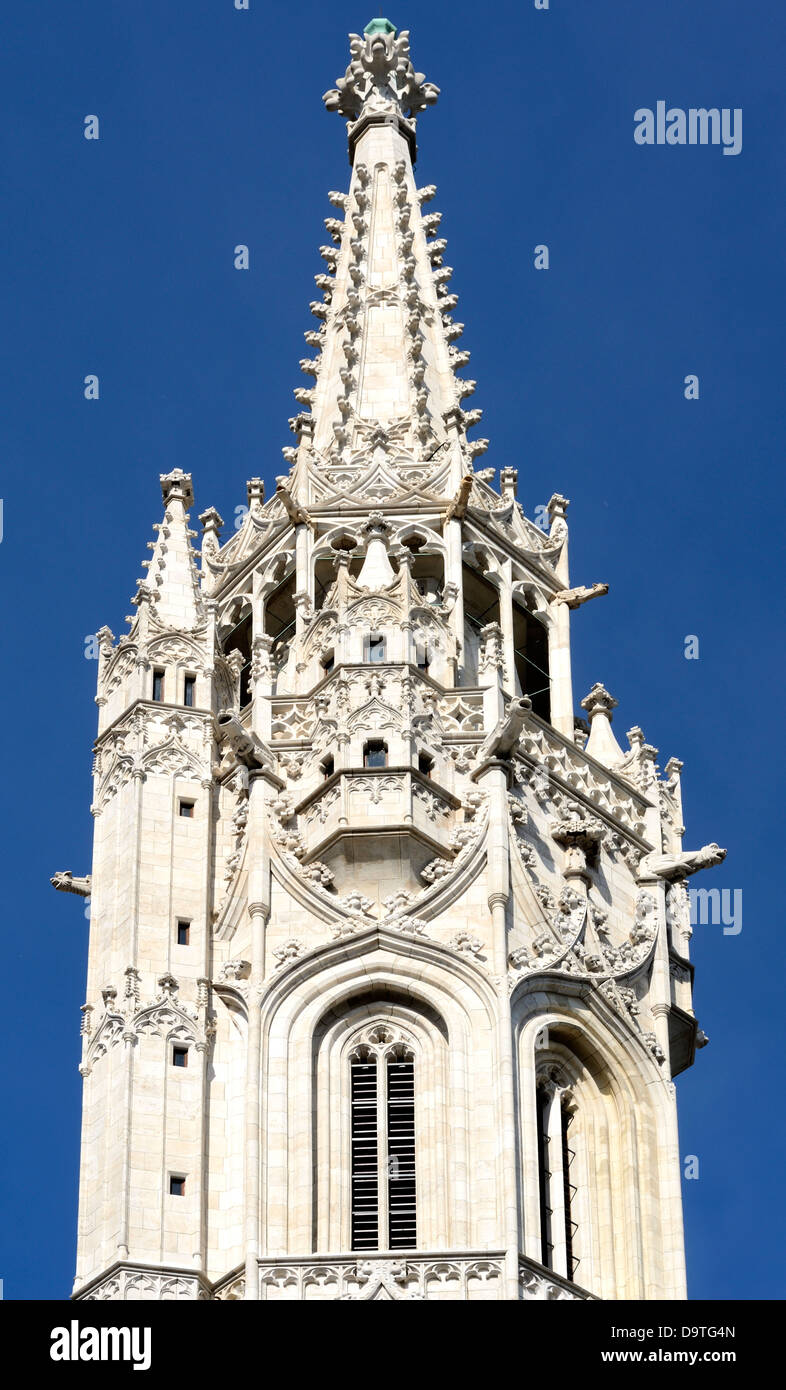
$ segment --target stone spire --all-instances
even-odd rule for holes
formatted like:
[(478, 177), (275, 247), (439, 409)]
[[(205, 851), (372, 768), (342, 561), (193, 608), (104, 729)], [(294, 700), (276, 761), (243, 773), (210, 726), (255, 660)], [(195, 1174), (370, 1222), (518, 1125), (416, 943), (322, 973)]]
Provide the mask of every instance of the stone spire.
[(462, 403), (474, 391), (474, 384), (455, 375), (469, 360), (469, 353), (453, 346), (464, 328), (451, 317), (458, 297), (448, 291), (452, 269), (444, 264), (445, 240), (437, 235), (442, 214), (422, 211), (436, 190), (431, 186), (417, 190), (413, 173), (416, 114), (437, 100), (438, 89), (412, 68), (407, 31), (397, 32), (387, 19), (369, 23), (362, 37), (350, 34), (351, 60), (344, 77), (323, 98), (327, 109), (346, 117), (352, 173), (349, 194), (334, 192), (328, 196), (344, 217), (325, 219), (331, 243), (320, 248), (327, 270), (315, 278), (324, 298), (310, 306), (321, 327), (305, 336), (318, 355), (299, 364), (313, 384), (294, 391), (302, 411), (289, 422), (299, 446), (283, 452), (295, 469), (291, 490), (300, 502), (318, 501), (339, 491), (374, 501), (424, 484), (441, 495), (454, 490), (488, 442), (467, 440), (467, 430), (480, 420), (481, 411), (464, 411)]
[(191, 541), (196, 533), (190, 529), (187, 508), (193, 504), (192, 477), (177, 468), (172, 473), (160, 477), (165, 510), (163, 522), (156, 526), (157, 540), (148, 544), (153, 552), (151, 560), (142, 563), (148, 576), (138, 584), (138, 595), (134, 601), (138, 606), (143, 597), (152, 600), (154, 616), (160, 626), (186, 631), (198, 627), (203, 617), (198, 575)]

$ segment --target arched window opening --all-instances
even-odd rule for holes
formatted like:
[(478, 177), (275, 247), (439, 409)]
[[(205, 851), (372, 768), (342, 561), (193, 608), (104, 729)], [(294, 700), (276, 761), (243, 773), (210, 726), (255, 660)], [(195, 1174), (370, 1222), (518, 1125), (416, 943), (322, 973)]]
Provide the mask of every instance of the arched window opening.
[(287, 648), (295, 630), (295, 611), (294, 598), (296, 578), (294, 572), (279, 585), (267, 598), (265, 605), (265, 619), (264, 624), (265, 634), (273, 639), (272, 656), (274, 667), (278, 668), (283, 661)]
[(223, 640), (223, 647), (224, 653), (227, 657), (231, 652), (237, 650), (243, 658), (243, 665), (240, 672), (240, 708), (245, 707), (251, 700), (251, 658), (252, 616), (249, 611), (230, 630)]
[(470, 685), (478, 684), (478, 662), (482, 629), (489, 624), (500, 622), (499, 591), (475, 569), (467, 565), (462, 565), (465, 629), (464, 658), (465, 682)]
[(539, 1078), (536, 1090), (537, 1146), (539, 1190), (541, 1262), (546, 1267), (574, 1281), (579, 1261), (575, 1251), (575, 1238), (578, 1227), (575, 1218), (576, 1186), (572, 1179), (572, 1167), (576, 1156), (569, 1135), (575, 1108), (571, 1091), (567, 1088), (558, 1068), (550, 1068), (548, 1074)]
[(533, 712), (546, 721), (550, 720), (550, 685), (548, 637), (545, 626), (533, 615), (514, 602), (513, 607), (513, 629), (516, 684), (516, 695), (528, 695), (532, 702)]
[(426, 605), (437, 605), (442, 602), (444, 587), (444, 561), (441, 553), (420, 553), (425, 541), (419, 536), (415, 535), (404, 540), (403, 544), (412, 552), (411, 573), (415, 587)]
[(379, 1025), (367, 1033), (368, 1041), (357, 1045), (350, 1059), (351, 1131), (351, 1241), (353, 1250), (415, 1249), (417, 1240), (415, 1141), (415, 1102), (414, 1055), (407, 1044), (394, 1038), (393, 1030)]
[[(314, 607), (317, 612), (324, 607), (336, 581), (336, 555), (342, 551), (351, 555), (357, 548), (355, 539), (349, 533), (334, 538), (330, 548), (333, 553), (324, 554), (317, 558), (314, 567)], [(362, 558), (358, 556), (350, 560), (349, 573), (355, 578), (359, 572), (362, 564)]]

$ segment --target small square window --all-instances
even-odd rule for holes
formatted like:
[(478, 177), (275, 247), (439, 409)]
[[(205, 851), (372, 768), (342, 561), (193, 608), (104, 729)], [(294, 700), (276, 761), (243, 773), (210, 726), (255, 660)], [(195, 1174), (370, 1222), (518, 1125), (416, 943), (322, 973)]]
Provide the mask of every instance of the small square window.
[(186, 946), (190, 944), (190, 922), (183, 920), (178, 920), (177, 925), (177, 944), (181, 946)]
[(153, 688), (152, 697), (154, 702), (162, 702), (164, 698), (164, 683), (165, 673), (163, 669), (159, 668), (155, 668), (153, 672)]
[(194, 817), (194, 810), (195, 804), (193, 801), (180, 799), (179, 804), (179, 814), (181, 817), (192, 818)]
[(186, 1195), (186, 1178), (183, 1176), (170, 1175), (169, 1182), (169, 1191), (170, 1195), (181, 1197)]
[(387, 747), (385, 743), (381, 741), (370, 741), (365, 745), (364, 752), (364, 766), (367, 768), (383, 768), (387, 766)]
[(184, 1046), (174, 1045), (172, 1051), (172, 1064), (176, 1067), (184, 1068), (188, 1066), (188, 1048)]
[(195, 702), (195, 696), (196, 678), (191, 675), (186, 675), (184, 679), (184, 693), (183, 702), (185, 707), (193, 707)]

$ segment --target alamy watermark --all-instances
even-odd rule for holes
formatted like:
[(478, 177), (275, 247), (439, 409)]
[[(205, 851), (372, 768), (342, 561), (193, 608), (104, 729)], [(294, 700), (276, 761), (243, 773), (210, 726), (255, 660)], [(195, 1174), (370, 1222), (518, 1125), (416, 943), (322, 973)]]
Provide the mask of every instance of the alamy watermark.
[(51, 1333), (50, 1358), (54, 1361), (84, 1362), (89, 1361), (122, 1361), (131, 1363), (134, 1371), (149, 1369), (151, 1364), (151, 1327), (105, 1327), (81, 1326), (77, 1319), (72, 1319), (69, 1325), (55, 1327)]
[(742, 108), (667, 108), (665, 100), (657, 100), (654, 111), (650, 108), (638, 108), (634, 113), (634, 141), (640, 145), (723, 145), (723, 155), (738, 155), (742, 149)]
[(688, 892), (690, 907), (690, 920), (692, 925), (722, 925), (724, 935), (738, 935), (742, 929), (742, 889), (690, 888)]

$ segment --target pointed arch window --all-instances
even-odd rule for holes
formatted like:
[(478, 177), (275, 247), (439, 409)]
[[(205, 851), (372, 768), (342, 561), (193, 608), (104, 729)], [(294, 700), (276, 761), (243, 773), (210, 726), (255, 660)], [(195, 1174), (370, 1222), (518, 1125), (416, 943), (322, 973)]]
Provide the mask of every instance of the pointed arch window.
[(538, 1078), (536, 1092), (538, 1168), (539, 1185), (541, 1253), (541, 1264), (571, 1280), (575, 1279), (578, 1262), (575, 1253), (576, 1222), (575, 1217), (576, 1186), (572, 1179), (572, 1169), (575, 1157), (570, 1134), (576, 1108), (573, 1095), (557, 1068), (552, 1068)]
[(380, 1024), (366, 1033), (350, 1055), (351, 1141), (351, 1241), (353, 1250), (415, 1249), (417, 1236), (415, 1145), (415, 1056), (410, 1044), (391, 1028)]

